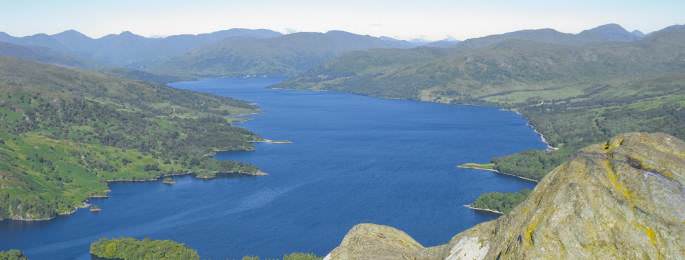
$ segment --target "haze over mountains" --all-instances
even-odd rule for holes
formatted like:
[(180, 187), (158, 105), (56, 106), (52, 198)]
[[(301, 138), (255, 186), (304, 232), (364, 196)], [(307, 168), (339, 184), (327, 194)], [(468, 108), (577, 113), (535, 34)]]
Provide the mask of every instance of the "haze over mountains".
[(325, 33), (302, 32), (285, 35), (271, 30), (233, 29), (194, 35), (187, 34), (158, 38), (145, 37), (128, 32), (113, 34), (94, 39), (74, 30), (70, 30), (52, 35), (43, 34), (21, 37), (15, 37), (0, 32), (0, 42), (21, 46), (25, 48), (4, 44), (0, 48), (2, 55), (11, 56), (42, 62), (71, 66), (98, 68), (124, 68), (132, 70), (139, 70), (172, 76), (190, 78), (213, 76), (277, 75), (292, 76), (305, 71), (341, 55), (354, 51), (374, 49), (403, 49), (419, 47), (452, 48), (458, 46), (482, 47), (509, 40), (526, 40), (567, 45), (580, 45), (603, 42), (629, 42), (639, 40), (643, 34), (639, 32), (629, 32), (617, 24), (608, 24), (576, 34), (561, 33), (552, 29), (526, 30), (472, 39), (461, 42), (450, 39), (434, 42), (406, 41), (385, 37), (376, 37), (360, 35), (341, 31), (332, 31)]
[(119, 34), (112, 34), (96, 39), (91, 38), (74, 30), (70, 30), (53, 35), (39, 34), (23, 37), (13, 37), (6, 34), (0, 34), (0, 41), (21, 45), (45, 47), (53, 50), (70, 54), (81, 59), (92, 60), (108, 66), (130, 66), (137, 63), (151, 61), (181, 54), (204, 45), (215, 43), (229, 37), (242, 37), (260, 39), (282, 36), (278, 32), (266, 30), (230, 29), (207, 34), (189, 35), (178, 35), (161, 38), (149, 38), (137, 35), (127, 31)]
[(416, 46), (410, 42), (392, 39), (359, 35), (341, 31), (332, 31), (325, 33), (302, 32), (290, 34), (275, 38), (263, 39), (240, 37), (229, 38), (157, 64), (153, 64), (146, 69), (157, 73), (188, 76), (212, 76), (269, 75), (286, 75), (291, 76), (304, 71), (340, 55), (352, 51), (382, 48), (410, 48)]

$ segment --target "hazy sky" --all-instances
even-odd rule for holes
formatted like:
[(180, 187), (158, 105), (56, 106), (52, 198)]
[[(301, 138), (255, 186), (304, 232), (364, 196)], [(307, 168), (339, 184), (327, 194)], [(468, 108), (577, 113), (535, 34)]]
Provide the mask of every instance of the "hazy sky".
[(637, 29), (647, 32), (657, 30), (669, 25), (685, 23), (685, 0), (571, 0), (565, 1), (543, 0), (423, 0), (349, 0), (341, 1), (309, 0), (289, 0), (285, 1), (263, 0), (221, 1), (212, 0), (0, 0), (0, 31), (20, 36), (42, 32), (51, 34), (74, 28), (94, 38), (127, 30), (147, 36), (156, 36), (186, 33), (200, 33), (238, 27), (245, 28), (267, 28), (282, 32), (344, 30), (361, 34), (384, 35), (407, 39), (419, 38), (442, 39), (449, 36), (462, 39), (523, 29), (550, 27), (565, 32), (576, 32), (605, 23), (616, 22), (630, 30)]

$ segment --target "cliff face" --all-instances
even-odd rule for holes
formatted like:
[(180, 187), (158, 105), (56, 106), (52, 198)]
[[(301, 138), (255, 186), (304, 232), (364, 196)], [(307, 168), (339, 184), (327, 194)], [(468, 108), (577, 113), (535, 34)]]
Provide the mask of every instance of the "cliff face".
[[(665, 134), (630, 133), (617, 136), (603, 144), (592, 145), (580, 151), (574, 158), (558, 167), (543, 179), (525, 201), (510, 213), (494, 221), (484, 223), (457, 235), (447, 244), (431, 248), (424, 248), (400, 231), (368, 224), (357, 226), (350, 231), (341, 245), (329, 254), (328, 259), (382, 259), (377, 256), (393, 255), (392, 259), (660, 259), (678, 259), (685, 256), (685, 158), (685, 142)], [(396, 236), (405, 237), (401, 239), (384, 239)]]

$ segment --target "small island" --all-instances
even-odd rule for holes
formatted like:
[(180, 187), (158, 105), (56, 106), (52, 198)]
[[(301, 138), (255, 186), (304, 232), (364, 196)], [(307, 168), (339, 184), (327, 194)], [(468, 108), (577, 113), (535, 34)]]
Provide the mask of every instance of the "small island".
[(28, 258), (20, 251), (15, 249), (11, 249), (11, 250), (4, 251), (0, 251), (0, 259), (5, 260), (28, 260)]
[(259, 143), (276, 144), (291, 144), (294, 142), (287, 140), (278, 140), (264, 139), (260, 139), (262, 140), (254, 141), (252, 142)]
[(459, 168), (472, 169), (483, 170), (487, 171), (498, 172), (495, 167), (496, 165), (493, 163), (465, 163), (457, 166)]
[(89, 208), (89, 211), (95, 213), (101, 212), (102, 210), (99, 206), (95, 205), (91, 205)]
[(171, 177), (165, 177), (162, 182), (164, 184), (169, 185), (173, 185), (177, 182)]

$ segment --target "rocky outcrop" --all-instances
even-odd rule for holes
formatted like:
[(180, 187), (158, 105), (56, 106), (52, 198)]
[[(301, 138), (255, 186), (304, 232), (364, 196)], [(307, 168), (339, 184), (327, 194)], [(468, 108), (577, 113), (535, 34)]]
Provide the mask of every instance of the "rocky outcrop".
[(510, 213), (494, 221), (484, 223), (455, 236), (448, 244), (432, 248), (424, 248), (400, 231), (390, 228), (366, 224), (353, 228), (340, 246), (330, 253), (327, 259), (672, 259), (682, 259), (685, 255), (685, 156), (685, 142), (665, 134), (630, 133), (617, 136), (603, 144), (593, 145), (581, 150), (574, 158), (558, 167), (545, 177), (525, 201)]
[(370, 224), (359, 224), (352, 228), (344, 238), (340, 246), (331, 252), (325, 259), (358, 259), (363, 258), (383, 260), (384, 259), (392, 260), (397, 259), (413, 259), (419, 250), (423, 250), (423, 246), (403, 232), (394, 228), (385, 226)]

